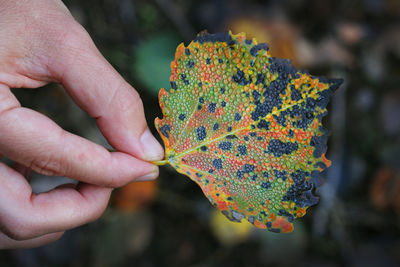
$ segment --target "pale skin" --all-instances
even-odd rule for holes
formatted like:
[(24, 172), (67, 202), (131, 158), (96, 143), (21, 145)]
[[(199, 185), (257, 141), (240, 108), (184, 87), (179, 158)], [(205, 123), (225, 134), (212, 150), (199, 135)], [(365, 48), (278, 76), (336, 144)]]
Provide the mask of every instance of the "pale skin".
[[(62, 2), (58, 0), (20, 0), (16, 1), (0, 0), (0, 158), (5, 157), (17, 162), (13, 167), (0, 162), (0, 249), (9, 248), (25, 248), (43, 245), (59, 239), (66, 230), (82, 225), (97, 219), (106, 208), (112, 189), (136, 180), (150, 180), (158, 177), (158, 167), (148, 162), (163, 159), (163, 149), (150, 132), (146, 123), (141, 99), (136, 91), (118, 74), (100, 53), (83, 27), (76, 22)], [(35, 111), (22, 107), (9, 88), (38, 88), (51, 82), (60, 83), (75, 102), (92, 117), (96, 119), (97, 125), (110, 144), (118, 151), (110, 153), (104, 148), (88, 140), (65, 131), (47, 117)], [(63, 186), (45, 193), (33, 194), (27, 178), (30, 170), (46, 175), (53, 175), (69, 177), (80, 181), (77, 187)]]

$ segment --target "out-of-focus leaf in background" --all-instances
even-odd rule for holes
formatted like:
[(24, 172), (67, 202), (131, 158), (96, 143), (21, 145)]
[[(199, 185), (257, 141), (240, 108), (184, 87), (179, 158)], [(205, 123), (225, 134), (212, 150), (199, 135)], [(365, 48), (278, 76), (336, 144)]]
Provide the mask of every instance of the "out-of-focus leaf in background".
[(291, 24), (284, 20), (280, 19), (257, 18), (251, 17), (242, 17), (236, 18), (228, 22), (229, 27), (233, 33), (246, 32), (247, 38), (256, 38), (259, 43), (267, 43), (270, 49), (270, 54), (274, 57), (291, 59), (294, 64), (297, 65), (297, 56), (295, 52), (295, 46), (298, 39), (298, 32)]
[(372, 182), (370, 190), (370, 198), (374, 206), (379, 209), (384, 210), (394, 209), (400, 216), (400, 171), (386, 167), (381, 169), (377, 171)]
[(176, 35), (169, 33), (160, 33), (140, 42), (134, 49), (134, 59), (131, 70), (133, 75), (145, 86), (149, 93), (157, 95), (160, 88), (169, 88), (170, 64), (174, 57), (174, 52), (180, 41)]
[(135, 182), (125, 185), (124, 187), (117, 189), (113, 195), (114, 207), (119, 210), (125, 212), (131, 212), (145, 207), (152, 203), (155, 199), (157, 194), (157, 189), (158, 185), (157, 181), (151, 181)]
[(240, 243), (245, 241), (249, 236), (251, 232), (254, 227), (246, 221), (240, 222), (242, 223), (233, 222), (229, 220), (218, 210), (214, 209), (211, 216), (210, 223), (213, 233), (222, 244), (232, 246)]

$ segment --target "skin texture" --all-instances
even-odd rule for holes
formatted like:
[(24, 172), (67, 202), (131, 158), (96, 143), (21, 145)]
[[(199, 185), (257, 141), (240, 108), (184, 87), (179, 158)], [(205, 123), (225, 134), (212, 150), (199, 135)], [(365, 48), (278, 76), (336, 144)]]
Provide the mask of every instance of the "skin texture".
[[(142, 102), (138, 94), (112, 67), (99, 52), (87, 32), (74, 19), (60, 0), (26, 0), (14, 1), (0, 0), (0, 157), (6, 157), (18, 163), (14, 166), (8, 166), (0, 162), (0, 248), (19, 248), (40, 246), (56, 240), (61, 237), (64, 231), (95, 220), (102, 214), (107, 205), (112, 189), (136, 180), (148, 180), (158, 177), (158, 168), (147, 161), (160, 160), (163, 156), (163, 149), (149, 131), (144, 115)], [(65, 131), (48, 118), (38, 112), (22, 107), (9, 88), (37, 88), (50, 82), (60, 82), (76, 103), (91, 116), (95, 118), (99, 128), (108, 141), (118, 152), (111, 153), (102, 147), (83, 138)], [(45, 193), (33, 194), (27, 178), (31, 170), (46, 175), (57, 175), (69, 177), (80, 181), (76, 187), (62, 186)]]

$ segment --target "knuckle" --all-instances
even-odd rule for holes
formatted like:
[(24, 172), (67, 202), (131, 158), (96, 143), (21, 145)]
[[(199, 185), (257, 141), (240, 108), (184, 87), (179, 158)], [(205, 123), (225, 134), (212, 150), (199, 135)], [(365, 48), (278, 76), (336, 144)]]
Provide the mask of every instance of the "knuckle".
[[(52, 10), (53, 14), (50, 16), (46, 14), (41, 10), (36, 11), (28, 12), (27, 16), (28, 16), (30, 23), (26, 25), (26, 29), (31, 35), (33, 39), (42, 43), (47, 44), (56, 44), (60, 45), (66, 41), (72, 41), (74, 40), (73, 36), (75, 36), (79, 33), (83, 35), (84, 31), (78, 22), (67, 12), (62, 11), (58, 10)], [(57, 23), (50, 23), (55, 20), (57, 20)]]
[(107, 205), (102, 206), (104, 205), (97, 205), (99, 206), (95, 209), (93, 211), (90, 218), (89, 217), (89, 222), (91, 222), (95, 221), (100, 218), (103, 213), (104, 213), (106, 206)]
[(139, 94), (136, 90), (132, 89), (128, 91), (131, 95), (131, 101), (134, 102), (135, 105), (143, 106), (143, 102), (140, 95)]
[(116, 178), (118, 177), (112, 176), (105, 182), (105, 186), (109, 188), (118, 188), (124, 185), (124, 183), (119, 179)]
[(101, 200), (100, 200), (96, 206), (93, 210), (89, 219), (89, 222), (92, 222), (100, 218), (101, 216), (104, 212), (107, 207), (109, 199), (110, 198), (105, 198)]
[(88, 33), (84, 28), (84, 27), (75, 21), (73, 21), (69, 23), (69, 27), (64, 27), (64, 28), (60, 30), (60, 34), (61, 38), (60, 37), (61, 44), (59, 45), (70, 47), (82, 48), (82, 44), (85, 43), (90, 43), (92, 42), (90, 37)]
[(55, 45), (51, 47), (57, 48), (54, 52), (55, 56), (60, 55), (63, 59), (63, 57), (72, 59), (83, 55), (88, 51), (82, 51), (88, 48), (88, 45), (92, 43), (91, 39), (89, 35), (85, 29), (79, 24), (75, 22), (69, 22), (68, 24), (60, 29), (55, 30), (56, 33), (53, 37), (53, 41)]
[(56, 233), (50, 234), (51, 235), (46, 241), (43, 245), (45, 244), (52, 243), (56, 241), (61, 238), (64, 234), (66, 232), (60, 232)]
[(59, 175), (63, 175), (65, 172), (60, 160), (50, 156), (40, 156), (31, 160), (31, 161), (28, 167), (35, 171), (44, 175), (50, 176)]
[(25, 224), (23, 224), (16, 220), (10, 219), (9, 219), (2, 223), (0, 227), (0, 231), (3, 233), (11, 239), (19, 241), (25, 240), (29, 239), (33, 237), (34, 231), (29, 227)]
[(20, 105), (17, 99), (16, 98), (8, 88), (3, 90), (3, 88), (0, 88), (0, 115), (1, 115), (13, 109), (20, 107)]
[(121, 85), (115, 88), (111, 98), (110, 99), (109, 106), (118, 107), (119, 112), (128, 112), (133, 109), (131, 108), (133, 107), (138, 108), (142, 108), (143, 107), (143, 103), (141, 98), (138, 92), (131, 87), (127, 82), (123, 81)]
[[(130, 93), (132, 96), (132, 100), (130, 101), (134, 102), (130, 104), (133, 105), (138, 108), (143, 109), (143, 102), (140, 95), (139, 94), (136, 90), (132, 89), (131, 91), (130, 89)], [(132, 108), (132, 107), (133, 106), (129, 107)]]
[(78, 58), (84, 56), (94, 45), (94, 44), (88, 32), (84, 29), (85, 28), (72, 18), (68, 17), (64, 18), (61, 18), (59, 23), (55, 24), (50, 24), (46, 26), (43, 30), (47, 35), (44, 41), (49, 49), (48, 53), (52, 56), (53, 60), (62, 60)]
[(118, 188), (123, 186), (128, 182), (124, 178), (120, 176), (115, 174), (115, 172), (112, 168), (111, 166), (115, 166), (119, 163), (113, 158), (109, 158), (106, 160), (104, 165), (108, 167), (105, 170), (104, 174), (106, 174), (103, 179), (104, 179), (104, 186), (108, 188)]

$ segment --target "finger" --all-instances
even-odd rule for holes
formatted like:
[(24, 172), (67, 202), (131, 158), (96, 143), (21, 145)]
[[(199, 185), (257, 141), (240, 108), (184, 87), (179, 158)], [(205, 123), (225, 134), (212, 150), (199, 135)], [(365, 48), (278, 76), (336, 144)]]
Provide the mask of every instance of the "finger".
[(59, 239), (65, 233), (63, 232), (53, 233), (42, 236), (36, 238), (25, 240), (16, 240), (12, 239), (6, 235), (4, 233), (0, 232), (0, 249), (21, 249), (32, 248), (45, 245), (53, 242)]
[[(103, 186), (118, 187), (139, 178), (144, 179), (155, 179), (158, 175), (158, 168), (154, 165), (135, 158), (125, 153), (118, 152), (110, 153), (104, 148), (85, 139), (65, 131), (52, 121), (40, 113), (20, 107), (14, 101), (13, 105), (5, 106), (3, 103), (3, 110), (0, 110), (0, 154), (4, 154), (9, 158), (45, 175), (56, 175), (69, 177), (84, 182)], [(14, 97), (10, 91), (0, 84), (0, 101), (0, 107), (2, 102), (13, 103), (7, 99)]]
[(163, 155), (163, 150), (161, 146), (152, 135), (147, 125), (145, 118), (142, 101), (139, 95), (116, 71), (105, 59), (97, 49), (87, 33), (80, 27), (78, 31), (72, 32), (67, 35), (63, 41), (62, 47), (57, 47), (57, 51), (49, 67), (52, 74), (64, 85), (68, 92), (77, 103), (93, 117), (97, 119), (98, 126), (111, 145), (118, 150), (132, 154), (142, 159), (151, 161), (162, 159)]
[(30, 181), (32, 176), (33, 170), (19, 163), (16, 163), (12, 165), (12, 168), (23, 176), (28, 180), (26, 181)]
[(0, 224), (2, 232), (12, 239), (17, 240), (23, 240), (30, 239), (52, 233), (61, 232), (87, 223), (97, 219), (104, 211), (108, 203), (111, 192), (111, 189), (87, 184), (79, 184), (76, 190), (71, 188), (58, 188), (48, 192), (36, 195), (32, 193), (31, 188), (25, 178), (11, 168), (0, 162), (0, 215), (1, 219)]

